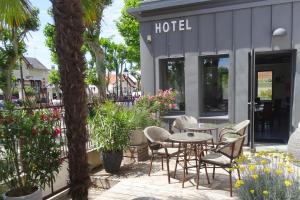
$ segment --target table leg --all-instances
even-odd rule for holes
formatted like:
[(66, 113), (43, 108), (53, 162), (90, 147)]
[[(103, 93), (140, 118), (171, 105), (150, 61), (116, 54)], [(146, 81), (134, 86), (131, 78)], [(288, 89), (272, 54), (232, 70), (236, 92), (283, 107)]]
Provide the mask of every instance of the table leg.
[(197, 187), (196, 187), (198, 190), (199, 180), (199, 174), (198, 159), (198, 144), (194, 144), (194, 152), (195, 156), (196, 170), (197, 178), (196, 179), (196, 183)]
[(187, 144), (183, 144), (184, 146), (184, 160), (183, 175), (182, 184), (182, 188), (184, 188), (185, 176), (186, 176), (187, 162)]
[(175, 178), (177, 169), (177, 166), (179, 162), (180, 151), (181, 147), (181, 143), (179, 143), (178, 152), (175, 166), (174, 174), (174, 178)]

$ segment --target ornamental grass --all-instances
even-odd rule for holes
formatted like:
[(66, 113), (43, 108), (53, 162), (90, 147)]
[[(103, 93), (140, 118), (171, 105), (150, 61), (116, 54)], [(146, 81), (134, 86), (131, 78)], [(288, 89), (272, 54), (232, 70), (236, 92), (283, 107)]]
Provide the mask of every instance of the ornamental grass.
[(263, 151), (258, 153), (247, 156), (244, 156), (238, 159), (239, 167), (238, 167), (241, 173), (241, 180), (237, 180), (235, 184), (236, 191), (239, 199), (244, 200), (300, 200), (300, 189), (299, 168), (295, 167), (295, 162), (292, 157), (286, 153), (273, 152), (267, 152)]

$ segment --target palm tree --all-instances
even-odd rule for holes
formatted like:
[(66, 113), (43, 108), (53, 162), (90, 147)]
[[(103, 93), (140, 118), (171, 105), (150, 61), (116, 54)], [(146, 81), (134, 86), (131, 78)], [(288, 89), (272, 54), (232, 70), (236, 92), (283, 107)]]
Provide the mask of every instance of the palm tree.
[(65, 106), (65, 120), (66, 124), (69, 154), (68, 153), (69, 164), (70, 194), (73, 200), (84, 200), (88, 199), (88, 190), (90, 183), (90, 179), (88, 169), (86, 150), (87, 133), (86, 130), (86, 120), (87, 116), (86, 97), (84, 81), (84, 71), (85, 69), (84, 56), (81, 50), (83, 43), (83, 35), (84, 29), (82, 5), (80, 0), (52, 0), (53, 6), (53, 11), (56, 29), (55, 45), (58, 55), (59, 69), (61, 77), (61, 86), (63, 93), (63, 99)]
[(37, 30), (38, 24), (39, 26), (37, 17), (38, 11), (32, 8), (29, 0), (0, 0), (0, 32), (4, 35), (1, 40), (5, 43), (5, 45), (1, 45), (0, 50), (2, 54), (2, 60), (5, 60), (0, 67), (1, 70), (5, 79), (4, 87), (3, 88), (4, 92), (4, 96), (6, 100), (11, 100), (12, 76), (12, 72), (16, 65), (23, 52), (22, 46), (24, 46), (23, 41), (29, 31)]

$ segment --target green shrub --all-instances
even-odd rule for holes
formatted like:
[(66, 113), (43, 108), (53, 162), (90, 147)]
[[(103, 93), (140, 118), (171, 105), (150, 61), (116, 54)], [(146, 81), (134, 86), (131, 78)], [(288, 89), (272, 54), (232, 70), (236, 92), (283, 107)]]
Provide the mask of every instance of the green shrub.
[(89, 122), (91, 130), (91, 138), (95, 147), (105, 152), (114, 152), (121, 151), (125, 149), (129, 146), (129, 135), (132, 130), (134, 130), (134, 113), (127, 108), (116, 104), (111, 102), (107, 102), (95, 108), (94, 107), (95, 115), (89, 118)]

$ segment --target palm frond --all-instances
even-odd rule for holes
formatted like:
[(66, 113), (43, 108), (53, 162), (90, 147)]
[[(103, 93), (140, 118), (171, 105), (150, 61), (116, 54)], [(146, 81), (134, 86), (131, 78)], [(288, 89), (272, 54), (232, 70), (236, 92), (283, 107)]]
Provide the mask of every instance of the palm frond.
[(33, 9), (31, 3), (27, 0), (1, 0), (0, 3), (0, 24), (2, 27), (6, 27), (19, 26), (27, 20), (30, 16)]

